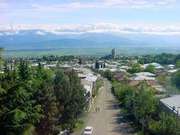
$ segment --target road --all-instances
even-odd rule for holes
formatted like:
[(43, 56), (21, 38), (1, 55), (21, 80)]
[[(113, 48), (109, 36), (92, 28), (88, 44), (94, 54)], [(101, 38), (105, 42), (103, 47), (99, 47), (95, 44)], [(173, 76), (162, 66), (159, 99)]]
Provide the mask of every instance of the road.
[[(111, 90), (111, 84), (108, 80), (104, 79), (104, 85), (100, 90), (95, 102), (92, 106), (92, 107), (87, 119), (86, 126), (92, 126), (94, 129), (93, 135), (134, 135), (126, 132), (128, 131), (128, 132), (133, 129), (129, 126), (129, 124), (123, 121), (123, 118), (120, 112), (120, 107), (119, 109), (118, 103), (114, 96), (112, 95)], [(79, 135), (82, 133), (76, 133), (73, 135)], [(99, 111), (95, 111), (98, 110), (95, 108), (100, 108)]]

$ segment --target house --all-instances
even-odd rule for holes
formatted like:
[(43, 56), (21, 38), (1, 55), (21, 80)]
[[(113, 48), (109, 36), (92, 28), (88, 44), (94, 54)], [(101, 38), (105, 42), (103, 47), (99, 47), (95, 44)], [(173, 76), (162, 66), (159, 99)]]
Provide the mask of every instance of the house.
[(156, 90), (157, 94), (160, 94), (166, 92), (165, 88), (161, 85), (157, 84), (151, 86)]
[(123, 72), (117, 72), (114, 74), (114, 78), (119, 81), (123, 81), (127, 79), (127, 75)]
[(156, 75), (152, 73), (148, 72), (141, 72), (133, 74), (136, 76), (142, 76), (151, 77), (155, 77)]
[(180, 116), (180, 95), (176, 95), (166, 98), (161, 99), (160, 102), (162, 106), (162, 107), (165, 111), (173, 113), (177, 115), (178, 116)]
[(174, 69), (175, 67), (175, 65), (171, 64), (170, 63), (167, 67), (169, 68), (167, 69)]
[(178, 71), (178, 69), (171, 69), (167, 71), (167, 72), (171, 74), (172, 73), (174, 73)]
[(155, 76), (157, 75), (147, 72), (141, 72), (133, 74), (133, 76), (129, 79), (129, 83), (131, 86), (135, 86), (139, 84), (140, 82), (145, 81), (147, 82), (147, 84), (151, 85), (151, 86), (156, 84), (156, 81)]
[(158, 63), (147, 63), (149, 64), (145, 64), (141, 66), (145, 69), (150, 65), (152, 65), (156, 68), (154, 69), (160, 70), (164, 69), (164, 67)]
[(98, 78), (98, 77), (91, 72), (92, 71), (86, 68), (78, 68), (77, 70), (77, 67), (75, 71), (78, 73), (78, 77), (81, 79), (81, 83), (86, 91), (86, 95), (87, 94), (87, 92), (91, 99), (93, 92), (94, 87), (95, 89), (95, 84)]

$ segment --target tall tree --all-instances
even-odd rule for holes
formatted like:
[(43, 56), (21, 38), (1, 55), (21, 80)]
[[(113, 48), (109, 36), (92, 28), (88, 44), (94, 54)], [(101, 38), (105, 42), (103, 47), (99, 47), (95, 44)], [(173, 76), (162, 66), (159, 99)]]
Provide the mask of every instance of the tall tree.
[(20, 63), (18, 68), (19, 78), (20, 80), (24, 81), (30, 79), (30, 70), (28, 64), (28, 62), (22, 59), (21, 58)]
[(3, 50), (3, 48), (0, 48), (0, 71), (2, 68), (3, 60), (2, 56)]

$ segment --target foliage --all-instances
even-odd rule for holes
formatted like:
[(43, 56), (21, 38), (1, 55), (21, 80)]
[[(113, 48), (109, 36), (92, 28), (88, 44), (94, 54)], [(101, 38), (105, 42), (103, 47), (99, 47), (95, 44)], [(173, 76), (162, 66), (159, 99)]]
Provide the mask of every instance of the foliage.
[(104, 77), (111, 81), (112, 81), (113, 77), (113, 73), (109, 70), (106, 70), (103, 74)]
[(60, 122), (63, 123), (62, 126), (63, 129), (68, 129), (66, 128), (72, 129), (75, 127), (75, 123), (77, 122), (78, 115), (82, 112), (84, 107), (85, 107), (85, 99), (84, 95), (85, 95), (83, 87), (80, 85), (80, 81), (75, 72), (74, 71), (70, 71), (66, 77), (65, 74), (65, 73), (59, 70), (56, 73), (54, 81), (55, 91), (57, 96), (57, 100), (58, 100), (60, 104), (61, 112)]
[(176, 62), (176, 67), (179, 68), (180, 68), (180, 60), (179, 58)]
[(3, 63), (2, 52), (3, 54), (3, 48), (0, 48), (0, 69), (1, 71), (1, 67)]
[(142, 70), (141, 66), (139, 65), (141, 64), (135, 63), (137, 64), (133, 64), (129, 70), (128, 68), (128, 72), (132, 74), (135, 73), (143, 71)]
[(94, 89), (92, 95), (94, 97), (97, 95), (100, 88), (103, 84), (103, 81), (100, 79), (99, 78), (96, 82), (95, 88)]
[(179, 55), (171, 54), (161, 53), (163, 54), (153, 55), (149, 55), (141, 56), (143, 57), (139, 58), (139, 62), (142, 64), (150, 63), (154, 62), (162, 64), (175, 64), (177, 60), (178, 61), (180, 59), (180, 55), (178, 54)]
[(20, 60), (19, 68), (18, 69), (19, 79), (23, 81), (30, 79), (29, 76), (30, 78), (30, 72), (29, 74), (30, 70), (27, 62), (28, 61)]
[(75, 127), (78, 117), (84, 110), (85, 105), (86, 105), (84, 93), (85, 92), (76, 73), (73, 71), (69, 71), (65, 72), (54, 69), (44, 69), (40, 62), (38, 67), (30, 67), (27, 61), (21, 59), (18, 63), (14, 63), (13, 68), (8, 68), (11, 63), (5, 62), (4, 74), (0, 78), (0, 124), (1, 134), (6, 135), (21, 135), (41, 134), (45, 135), (56, 134), (62, 129), (72, 129)]
[(151, 65), (149, 65), (146, 67), (145, 72), (155, 73), (155, 66), (150, 64)]
[(179, 119), (175, 115), (159, 111), (159, 105), (154, 95), (153, 90), (152, 88), (148, 86), (145, 82), (140, 83), (138, 87), (132, 87), (127, 84), (123, 83), (124, 84), (114, 81), (113, 84), (113, 89), (112, 89), (114, 94), (120, 102), (122, 106), (126, 111), (124, 111), (128, 113), (135, 118), (136, 122), (140, 123), (142, 126), (143, 131), (138, 134), (143, 134), (147, 132), (143, 129), (148, 129), (148, 133), (149, 132), (156, 135), (178, 135), (180, 132), (180, 123)]
[(164, 113), (166, 112), (161, 112), (159, 118), (159, 120), (158, 121), (152, 120), (149, 122), (149, 126), (150, 130), (151, 130), (155, 133), (159, 135), (178, 135), (180, 131), (180, 123), (178, 118), (176, 118), (178, 117), (170, 114)]
[(172, 77), (172, 82), (179, 90), (180, 88), (180, 70), (176, 72)]

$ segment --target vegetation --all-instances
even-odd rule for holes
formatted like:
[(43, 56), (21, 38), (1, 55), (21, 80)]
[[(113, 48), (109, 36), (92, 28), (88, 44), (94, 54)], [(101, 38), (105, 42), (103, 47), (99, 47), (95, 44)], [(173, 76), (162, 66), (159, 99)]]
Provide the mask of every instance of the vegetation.
[(0, 69), (1, 71), (1, 67), (3, 63), (1, 62), (3, 62), (2, 58), (2, 54), (3, 50), (4, 49), (0, 48)]
[(140, 58), (139, 57), (139, 62), (142, 64), (150, 63), (155, 62), (162, 64), (176, 64), (177, 61), (179, 61), (180, 57), (179, 53), (178, 55), (173, 54), (169, 54), (163, 53), (162, 54), (154, 55), (146, 55)]
[(141, 65), (138, 63), (134, 64), (133, 64), (129, 70), (128, 68), (128, 72), (132, 74), (135, 73), (143, 71), (142, 70)]
[(134, 122), (140, 125), (141, 125), (142, 132), (138, 134), (149, 134), (147, 133), (154, 135), (158, 134), (159, 135), (178, 135), (178, 134), (180, 130), (180, 126), (179, 119), (174, 115), (170, 115), (164, 112), (161, 112), (159, 108), (160, 107), (158, 101), (159, 100), (155, 98), (154, 93), (152, 88), (148, 86), (145, 82), (143, 82), (136, 87), (136, 88), (124, 83), (123, 84), (115, 81), (113, 83), (113, 87), (112, 89), (114, 94), (117, 98), (122, 106), (129, 117), (133, 118)]
[(145, 72), (155, 73), (155, 66), (153, 65), (148, 65), (145, 70)]
[(172, 82), (179, 90), (180, 88), (180, 70), (178, 71), (177, 72), (173, 74), (172, 78)]
[(179, 68), (180, 68), (180, 59), (176, 61), (176, 67)]
[(72, 130), (75, 126), (79, 116), (83, 111), (86, 105), (85, 98), (85, 92), (76, 73), (73, 71), (66, 71), (54, 69), (44, 69), (40, 63), (38, 67), (30, 67), (27, 61), (21, 59), (20, 61), (12, 63), (5, 62), (4, 67), (4, 74), (0, 74), (0, 124), (1, 134), (6, 135), (28, 135), (35, 134), (44, 135), (57, 134), (61, 130), (68, 129)]
[(103, 76), (109, 80), (112, 81), (113, 77), (113, 73), (109, 70), (107, 70), (101, 74), (103, 75)]
[(99, 90), (102, 85), (103, 87), (103, 80), (102, 79), (98, 79), (96, 82), (95, 89), (93, 91), (92, 96), (95, 97), (98, 93)]

